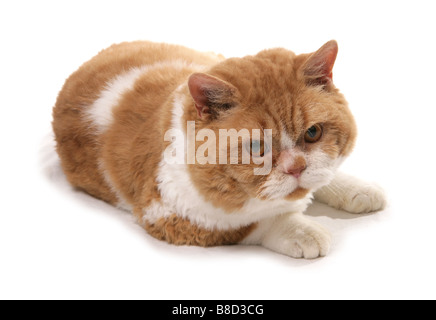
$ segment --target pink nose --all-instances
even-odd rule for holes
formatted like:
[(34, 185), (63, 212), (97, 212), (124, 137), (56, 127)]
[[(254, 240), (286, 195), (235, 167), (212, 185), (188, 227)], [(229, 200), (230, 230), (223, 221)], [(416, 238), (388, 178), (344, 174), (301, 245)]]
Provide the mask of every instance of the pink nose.
[(286, 168), (285, 173), (293, 175), (295, 178), (299, 178), (300, 177), (302, 173), (307, 167), (306, 165), (301, 165), (299, 166)]

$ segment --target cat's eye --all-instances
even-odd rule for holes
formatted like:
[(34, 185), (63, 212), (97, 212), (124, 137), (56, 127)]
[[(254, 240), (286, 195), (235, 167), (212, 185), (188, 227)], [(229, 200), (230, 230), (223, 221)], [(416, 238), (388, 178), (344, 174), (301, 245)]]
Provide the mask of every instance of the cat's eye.
[(321, 125), (319, 124), (315, 124), (317, 125), (314, 125), (307, 130), (304, 137), (305, 141), (309, 143), (314, 143), (320, 140), (322, 136), (323, 132), (323, 129)]
[(270, 149), (267, 144), (264, 143), (264, 141), (258, 140), (254, 140), (250, 142), (252, 144), (248, 143), (245, 145), (247, 151), (249, 152), (251, 156), (256, 157), (262, 157), (267, 153), (271, 150)]

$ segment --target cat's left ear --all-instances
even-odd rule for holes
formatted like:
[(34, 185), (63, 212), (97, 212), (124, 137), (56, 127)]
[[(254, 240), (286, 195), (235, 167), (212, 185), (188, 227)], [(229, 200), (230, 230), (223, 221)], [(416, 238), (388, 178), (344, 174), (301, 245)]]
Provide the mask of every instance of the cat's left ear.
[(199, 73), (195, 73), (189, 77), (188, 84), (190, 92), (195, 104), (199, 118), (207, 119), (206, 118), (212, 119), (217, 118), (220, 113), (229, 109), (235, 105), (235, 101), (238, 90), (232, 85), (227, 82), (207, 74)]
[(332, 72), (335, 61), (337, 56), (338, 50), (338, 45), (335, 40), (331, 40), (325, 44), (317, 51), (310, 56), (303, 66), (303, 71), (304, 75), (307, 79), (307, 83), (314, 85), (326, 85), (332, 82)]

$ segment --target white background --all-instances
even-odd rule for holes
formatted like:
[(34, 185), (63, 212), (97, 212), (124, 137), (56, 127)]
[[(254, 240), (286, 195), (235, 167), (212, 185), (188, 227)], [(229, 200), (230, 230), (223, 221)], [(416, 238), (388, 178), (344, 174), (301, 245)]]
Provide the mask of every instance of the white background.
[[(0, 298), (127, 298), (170, 299), (213, 298), (217, 299), (394, 298), (435, 298), (436, 273), (435, 140), (436, 29), (434, 1), (295, 1), (136, 1), (2, 1), (0, 5), (0, 49), (1, 153), (0, 178), (1, 198), (0, 221)], [(205, 51), (216, 51), (229, 57), (253, 54), (264, 48), (285, 47), (298, 53), (312, 52), (330, 39), (337, 39), (340, 49), (334, 72), (335, 83), (345, 94), (359, 126), (359, 139), (354, 153), (344, 165), (344, 170), (382, 185), (388, 193), (389, 207), (380, 214), (357, 217), (316, 204), (308, 212), (332, 231), (335, 241), (328, 258), (311, 261), (295, 260), (255, 247), (223, 247), (207, 249), (171, 246), (153, 239), (135, 223), (129, 215), (70, 188), (61, 174), (56, 156), (53, 152), (50, 133), (51, 109), (65, 79), (84, 62), (112, 43), (138, 39), (177, 43)]]

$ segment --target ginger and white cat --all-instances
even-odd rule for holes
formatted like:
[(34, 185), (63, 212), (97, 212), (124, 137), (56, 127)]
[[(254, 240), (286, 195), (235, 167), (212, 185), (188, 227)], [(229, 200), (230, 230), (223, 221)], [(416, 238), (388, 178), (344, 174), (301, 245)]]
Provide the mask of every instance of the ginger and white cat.
[[(133, 212), (142, 226), (154, 237), (178, 245), (212, 246), (234, 244), (261, 245), (277, 252), (297, 258), (316, 258), (328, 254), (331, 240), (329, 233), (320, 225), (306, 218), (303, 214), (313, 197), (336, 208), (355, 213), (373, 212), (385, 207), (384, 193), (378, 188), (337, 172), (338, 167), (352, 150), (356, 135), (355, 123), (344, 98), (332, 82), (332, 70), (338, 51), (337, 43), (331, 40), (313, 54), (296, 55), (284, 49), (265, 50), (254, 56), (229, 59), (209, 53), (202, 53), (180, 46), (142, 42), (124, 43), (108, 48), (86, 63), (66, 81), (55, 105), (53, 126), (63, 169), (71, 184), (98, 198)], [(221, 151), (231, 154), (233, 146), (214, 141), (223, 131), (236, 133), (236, 157), (248, 150), (251, 161), (243, 162)], [(265, 134), (254, 137), (256, 129)], [(199, 158), (202, 153), (207, 161)], [(171, 137), (170, 132), (179, 134)]]

